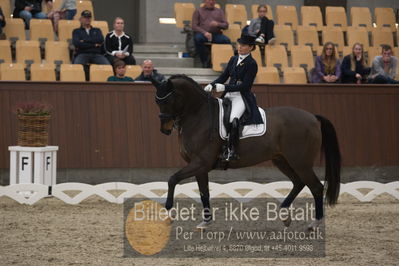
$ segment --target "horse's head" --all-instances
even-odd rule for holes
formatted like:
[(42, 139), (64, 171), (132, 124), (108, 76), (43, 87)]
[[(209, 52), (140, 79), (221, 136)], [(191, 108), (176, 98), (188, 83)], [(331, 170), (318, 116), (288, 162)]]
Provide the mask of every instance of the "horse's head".
[(167, 135), (170, 135), (172, 131), (176, 120), (182, 112), (183, 106), (182, 100), (178, 92), (174, 88), (171, 79), (169, 79), (166, 81), (160, 82), (152, 78), (151, 82), (156, 88), (156, 93), (155, 98), (156, 102), (160, 109), (160, 113), (159, 116), (161, 124), (161, 129), (160, 127), (161, 132)]

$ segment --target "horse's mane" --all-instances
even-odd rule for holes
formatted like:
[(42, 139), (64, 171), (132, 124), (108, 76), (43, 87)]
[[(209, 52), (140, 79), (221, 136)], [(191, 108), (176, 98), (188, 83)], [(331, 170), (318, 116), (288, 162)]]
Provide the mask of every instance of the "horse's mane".
[(176, 75), (172, 75), (169, 79), (171, 80), (176, 79), (182, 79), (187, 81), (193, 85), (193, 86), (202, 96), (207, 97), (207, 94), (202, 88), (199, 84), (190, 77), (187, 76), (183, 74), (174, 74)]

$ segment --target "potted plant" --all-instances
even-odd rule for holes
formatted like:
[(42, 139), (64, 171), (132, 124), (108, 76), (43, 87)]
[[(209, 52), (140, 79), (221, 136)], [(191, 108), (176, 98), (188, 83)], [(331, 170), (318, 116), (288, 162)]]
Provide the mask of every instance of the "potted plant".
[(18, 136), (17, 145), (21, 146), (36, 147), (42, 147), (48, 145), (48, 137), (49, 123), (51, 116), (52, 106), (46, 103), (34, 101), (25, 102), (17, 103), (14, 108), (17, 115), (18, 121)]

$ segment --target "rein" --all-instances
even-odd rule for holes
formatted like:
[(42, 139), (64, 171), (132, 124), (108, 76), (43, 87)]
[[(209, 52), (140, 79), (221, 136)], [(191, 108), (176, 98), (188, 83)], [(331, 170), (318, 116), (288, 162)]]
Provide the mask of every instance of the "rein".
[(214, 116), (212, 112), (212, 107), (211, 102), (213, 98), (211, 93), (208, 93), (207, 96), (208, 111), (210, 119), (209, 139), (211, 141), (213, 141), (213, 137), (214, 121)]

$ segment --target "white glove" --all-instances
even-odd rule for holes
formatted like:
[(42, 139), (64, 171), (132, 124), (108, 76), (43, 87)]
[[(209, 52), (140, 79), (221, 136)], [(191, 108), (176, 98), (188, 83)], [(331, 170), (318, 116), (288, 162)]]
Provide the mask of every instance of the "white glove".
[(225, 90), (225, 86), (226, 85), (217, 83), (215, 84), (216, 88), (216, 92), (221, 92)]
[(209, 85), (205, 86), (204, 91), (209, 92), (211, 92), (213, 87), (212, 84), (207, 84)]

